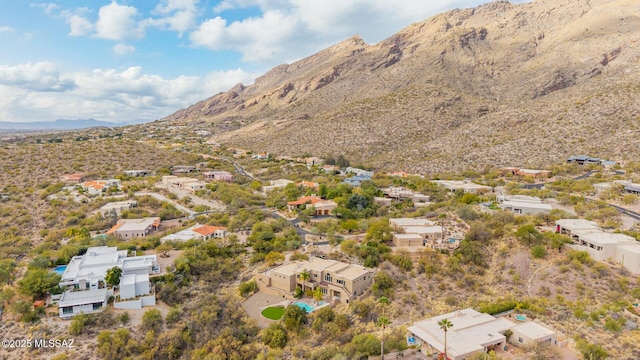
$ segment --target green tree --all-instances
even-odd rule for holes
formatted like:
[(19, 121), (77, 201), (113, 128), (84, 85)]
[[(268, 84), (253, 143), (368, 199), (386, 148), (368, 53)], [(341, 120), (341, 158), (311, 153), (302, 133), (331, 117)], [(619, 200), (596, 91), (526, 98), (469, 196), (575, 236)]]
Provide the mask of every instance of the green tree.
[(391, 242), (393, 234), (393, 230), (389, 224), (388, 220), (383, 218), (374, 222), (370, 224), (367, 230), (365, 238), (367, 240), (374, 240), (380, 242)]
[(283, 316), (283, 321), (284, 325), (288, 330), (296, 332), (300, 330), (301, 326), (307, 323), (307, 315), (306, 311), (297, 305), (291, 304), (285, 308)]
[(527, 245), (531, 245), (536, 243), (542, 238), (542, 234), (536, 229), (534, 225), (530, 224), (527, 224), (520, 227), (516, 230), (515, 235), (519, 240), (527, 244)]
[(153, 331), (157, 333), (162, 329), (163, 319), (162, 315), (158, 309), (148, 309), (143, 315), (142, 322), (141, 326), (143, 330), (148, 331)]
[(287, 340), (287, 334), (284, 328), (280, 324), (274, 323), (267, 328), (263, 330), (262, 335), (263, 343), (268, 346), (272, 348), (282, 348), (286, 346)]
[(350, 219), (348, 220), (346, 220), (340, 224), (340, 227), (345, 230), (348, 231), (349, 234), (351, 234), (351, 232), (357, 230), (359, 227), (358, 223), (356, 220)]
[(448, 360), (447, 353), (447, 332), (449, 328), (453, 327), (453, 323), (452, 323), (447, 319), (443, 319), (438, 322), (439, 327), (444, 331), (444, 358)]
[(374, 277), (374, 283), (372, 289), (374, 296), (378, 298), (384, 297), (389, 298), (393, 298), (393, 293), (395, 283), (393, 279), (385, 270), (380, 270)]
[(122, 273), (122, 269), (116, 266), (106, 271), (105, 280), (107, 284), (113, 287), (118, 286), (120, 282), (120, 280)]
[(536, 245), (531, 248), (531, 253), (533, 257), (538, 259), (542, 259), (546, 257), (546, 250), (544, 246), (542, 245)]
[(47, 293), (60, 286), (59, 285), (61, 276), (59, 274), (45, 270), (45, 269), (36, 268), (34, 269), (29, 269), (22, 280), (18, 281), (19, 291), (24, 294), (31, 296), (35, 299), (45, 297)]
[(308, 270), (304, 269), (301, 273), (300, 271), (300, 278), (302, 281), (302, 290), (303, 292), (306, 291), (306, 283), (310, 278), (310, 273)]

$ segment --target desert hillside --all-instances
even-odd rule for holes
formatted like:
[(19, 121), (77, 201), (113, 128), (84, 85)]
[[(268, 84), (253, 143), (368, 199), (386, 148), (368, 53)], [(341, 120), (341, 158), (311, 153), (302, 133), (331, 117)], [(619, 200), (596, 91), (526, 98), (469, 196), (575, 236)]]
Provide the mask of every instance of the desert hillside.
[(445, 171), (487, 164), (532, 166), (561, 160), (566, 156), (579, 153), (622, 160), (638, 155), (638, 151), (640, 49), (636, 44), (640, 38), (640, 6), (633, 0), (540, 0), (525, 4), (493, 2), (477, 8), (451, 11), (412, 25), (378, 44), (370, 45), (356, 36), (293, 64), (276, 67), (248, 86), (240, 85), (166, 117), (163, 122), (204, 125), (212, 130), (217, 141), (257, 150), (292, 155), (311, 153), (318, 155), (345, 154), (364, 164), (384, 168), (402, 158), (407, 171)]

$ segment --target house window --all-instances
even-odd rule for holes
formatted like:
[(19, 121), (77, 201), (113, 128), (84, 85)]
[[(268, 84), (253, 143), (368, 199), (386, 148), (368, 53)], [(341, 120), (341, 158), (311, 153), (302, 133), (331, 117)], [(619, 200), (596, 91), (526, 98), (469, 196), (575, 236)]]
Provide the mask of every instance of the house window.
[(63, 307), (63, 314), (73, 314), (73, 307)]
[(522, 337), (519, 337), (518, 340), (520, 343), (523, 343), (524, 341)]
[(313, 274), (314, 278), (317, 278), (319, 276), (317, 274)]
[(328, 290), (325, 288), (321, 287), (321, 290), (322, 294), (326, 295), (328, 294)]
[(91, 304), (93, 305), (93, 310), (98, 310), (102, 307), (102, 303), (95, 303)]
[(343, 280), (339, 280), (338, 278), (337, 283), (343, 285), (345, 284), (345, 281)]
[(325, 274), (325, 276), (324, 280), (328, 282), (332, 282), (332, 276), (329, 274)]

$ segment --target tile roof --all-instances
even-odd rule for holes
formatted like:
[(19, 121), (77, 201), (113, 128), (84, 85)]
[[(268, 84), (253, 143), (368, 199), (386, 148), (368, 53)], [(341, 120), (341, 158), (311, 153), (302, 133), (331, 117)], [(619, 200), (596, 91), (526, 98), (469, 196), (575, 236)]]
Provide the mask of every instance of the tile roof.
[(193, 229), (193, 232), (195, 232), (204, 236), (207, 236), (215, 233), (216, 231), (221, 230), (226, 230), (226, 228), (224, 227), (214, 226), (204, 225)]

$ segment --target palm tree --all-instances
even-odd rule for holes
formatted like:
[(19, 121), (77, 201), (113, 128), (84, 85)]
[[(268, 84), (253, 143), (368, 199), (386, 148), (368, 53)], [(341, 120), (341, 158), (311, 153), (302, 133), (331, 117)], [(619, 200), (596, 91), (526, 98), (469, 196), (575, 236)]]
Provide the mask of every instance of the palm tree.
[(382, 327), (381, 348), (381, 360), (385, 359), (384, 358), (384, 331), (386, 327), (386, 326), (390, 324), (390, 322), (384, 315), (384, 311), (386, 306), (390, 304), (391, 302), (388, 298), (383, 296), (378, 299), (378, 303), (382, 305), (382, 315), (378, 320), (378, 326)]
[(310, 278), (310, 272), (305, 269), (300, 273), (300, 277), (302, 280), (303, 284), (302, 291), (304, 292), (306, 289), (306, 283)]
[(444, 319), (438, 322), (438, 324), (444, 332), (444, 354), (445, 360), (447, 360), (448, 359), (447, 354), (447, 330), (452, 327), (453, 327), (453, 325), (448, 319)]

